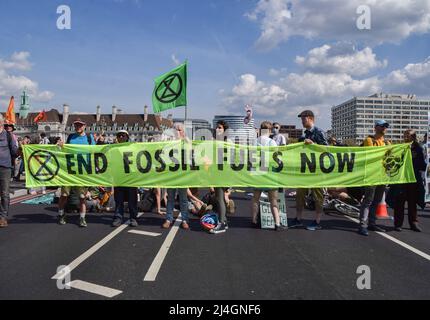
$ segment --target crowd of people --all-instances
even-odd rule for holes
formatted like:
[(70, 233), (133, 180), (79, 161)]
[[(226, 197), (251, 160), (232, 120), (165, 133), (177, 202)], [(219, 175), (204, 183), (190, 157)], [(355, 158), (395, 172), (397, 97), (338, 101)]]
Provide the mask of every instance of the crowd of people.
[[(360, 200), (360, 222), (357, 230), (360, 235), (368, 236), (369, 231), (385, 232), (385, 229), (377, 225), (376, 208), (386, 194), (394, 211), (394, 226), (396, 231), (402, 231), (406, 201), (408, 205), (408, 220), (412, 231), (421, 232), (417, 217), (417, 206), (425, 207), (422, 174), (427, 166), (423, 149), (414, 130), (407, 130), (404, 134), (404, 143), (410, 143), (416, 182), (390, 186), (388, 190), (386, 185), (364, 187), (364, 193)], [(229, 198), (232, 190), (229, 186), (222, 187), (210, 188), (208, 193), (201, 199), (198, 188), (154, 189), (150, 191), (153, 198), (153, 206), (156, 213), (165, 216), (161, 228), (168, 229), (173, 225), (175, 205), (179, 208), (181, 227), (186, 230), (190, 229), (189, 220), (190, 214), (201, 216), (208, 212), (215, 212), (218, 217), (217, 225), (210, 229), (210, 233), (217, 234), (228, 230), (227, 212), (234, 213), (234, 201)], [(75, 131), (64, 141), (59, 138), (49, 138), (43, 133), (35, 140), (28, 136), (19, 139), (13, 134), (14, 126), (6, 124), (0, 116), (0, 195), (1, 199), (0, 218), (0, 227), (6, 227), (9, 207), (9, 186), (12, 178), (19, 180), (24, 171), (22, 150), (22, 146), (30, 143), (55, 144), (61, 147), (65, 144), (90, 145), (99, 145), (107, 143), (106, 136), (102, 134), (96, 137), (86, 132), (86, 123), (78, 118), (73, 124)], [(138, 227), (139, 195), (139, 188), (133, 187), (68, 187), (63, 186), (60, 190), (58, 205), (58, 220), (60, 225), (67, 224), (66, 209), (68, 201), (72, 194), (78, 197), (79, 227), (87, 227), (86, 213), (89, 208), (99, 211), (108, 203), (110, 198), (114, 198), (114, 214), (112, 226), (117, 227), (123, 224), (125, 220), (124, 215), (127, 207), (130, 216), (129, 223), (131, 227)], [(292, 228), (304, 227), (308, 230), (313, 231), (322, 229), (321, 218), (323, 211), (324, 193), (322, 188), (296, 189), (296, 215), (287, 227)], [(259, 228), (259, 205), (262, 194), (267, 194), (275, 226), (275, 231), (283, 231), (288, 228), (281, 223), (278, 201), (278, 193), (284, 193), (283, 189), (254, 188), (250, 209), (252, 225)], [(298, 141), (307, 144), (343, 146), (334, 138), (327, 139), (325, 132), (315, 125), (315, 114), (310, 110), (306, 110), (297, 115), (301, 119), (304, 130), (303, 136)], [(281, 125), (276, 122), (263, 121), (260, 126), (260, 134), (256, 142), (256, 146), (285, 146), (288, 142), (280, 132)], [(385, 120), (377, 120), (374, 127), (374, 134), (369, 136), (363, 141), (362, 146), (384, 146), (391, 143), (384, 138), (390, 126)], [(315, 201), (315, 220), (305, 227), (303, 223), (303, 213), (305, 206), (305, 199), (310, 193)], [(215, 139), (225, 139), (225, 133), (229, 128), (228, 122), (220, 121), (216, 124)], [(184, 127), (181, 123), (174, 123), (174, 139), (187, 140)], [(130, 141), (130, 134), (125, 130), (118, 130), (115, 143), (125, 143)], [(162, 203), (167, 210), (162, 212)]]

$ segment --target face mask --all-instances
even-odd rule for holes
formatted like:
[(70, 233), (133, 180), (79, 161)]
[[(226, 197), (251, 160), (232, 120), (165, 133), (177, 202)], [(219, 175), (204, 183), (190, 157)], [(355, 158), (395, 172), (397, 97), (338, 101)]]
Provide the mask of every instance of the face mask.
[(275, 129), (274, 127), (273, 132), (275, 135), (279, 134), (279, 129)]

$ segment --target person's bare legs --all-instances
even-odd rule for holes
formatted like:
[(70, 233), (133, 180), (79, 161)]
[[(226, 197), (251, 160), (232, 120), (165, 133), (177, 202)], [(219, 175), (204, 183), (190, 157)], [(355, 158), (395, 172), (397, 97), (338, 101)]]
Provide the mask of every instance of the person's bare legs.
[(278, 206), (278, 191), (276, 190), (271, 190), (267, 193), (269, 194), (269, 199), (271, 207), (272, 214), (274, 218), (275, 222), (276, 225), (280, 225), (280, 216)]
[(155, 188), (155, 192), (156, 202), (157, 213), (161, 215), (162, 214), (161, 211), (161, 189), (159, 188)]
[(259, 202), (262, 190), (255, 190), (253, 191), (252, 208), (252, 222), (253, 224), (257, 224), (258, 222), (257, 220), (259, 208)]
[(68, 197), (63, 195), (61, 196), (60, 196), (58, 205), (59, 211), (64, 211), (64, 209), (66, 205)]
[(80, 198), (80, 215), (81, 217), (85, 217), (86, 213), (86, 207), (85, 198)]
[(297, 189), (296, 192), (296, 218), (300, 221), (302, 220), (303, 214), (305, 197), (308, 191), (308, 189)]

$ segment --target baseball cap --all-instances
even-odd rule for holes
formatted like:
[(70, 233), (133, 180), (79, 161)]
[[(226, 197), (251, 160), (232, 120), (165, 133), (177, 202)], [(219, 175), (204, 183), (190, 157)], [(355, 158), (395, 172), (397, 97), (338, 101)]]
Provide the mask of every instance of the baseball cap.
[(314, 117), (314, 113), (310, 110), (306, 110), (302, 112), (298, 115), (299, 119), (301, 117)]
[(73, 122), (74, 126), (75, 124), (79, 124), (86, 125), (85, 121), (84, 121), (79, 118), (78, 118)]
[(129, 135), (128, 131), (124, 130), (119, 130), (116, 134), (117, 136), (122, 133), (126, 134), (128, 137)]
[(378, 126), (388, 128), (390, 126), (389, 123), (384, 120), (379, 120), (375, 121), (375, 127)]

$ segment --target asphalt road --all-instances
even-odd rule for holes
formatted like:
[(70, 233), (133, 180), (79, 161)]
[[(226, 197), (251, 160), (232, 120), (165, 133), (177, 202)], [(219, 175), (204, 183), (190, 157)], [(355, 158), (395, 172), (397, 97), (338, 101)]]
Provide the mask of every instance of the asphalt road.
[[(77, 226), (78, 215), (70, 215), (66, 226), (59, 226), (56, 219), (57, 211), (54, 206), (15, 204), (11, 207), (10, 227), (0, 230), (0, 300), (15, 299), (91, 299), (197, 300), (326, 299), (430, 299), (430, 217), (429, 208), (419, 213), (419, 221), (425, 232), (415, 233), (408, 229), (407, 220), (402, 233), (392, 231), (392, 221), (381, 221), (382, 225), (389, 226), (389, 239), (374, 232), (366, 239), (356, 233), (356, 223), (344, 217), (324, 215), (322, 223), (324, 230), (313, 232), (302, 229), (291, 229), (281, 232), (250, 228), (250, 198), (244, 193), (235, 193), (234, 197), (237, 207), (236, 213), (229, 217), (230, 227), (226, 233), (215, 235), (208, 234), (201, 229), (195, 216), (191, 222), (191, 230), (187, 231), (175, 227), (169, 230), (160, 229), (164, 217), (150, 213), (144, 213), (139, 220), (140, 226), (136, 230), (154, 234), (132, 234), (129, 227), (112, 228), (110, 214), (88, 214), (88, 228), (82, 230)], [(357, 267), (367, 265), (371, 272), (371, 290), (357, 289)], [(73, 270), (62, 280), (52, 279), (61, 265), (69, 265)], [(294, 201), (288, 199), (288, 218), (295, 217)], [(312, 212), (306, 212), (307, 223), (312, 222)], [(68, 289), (60, 286), (72, 282), (72, 288)]]

